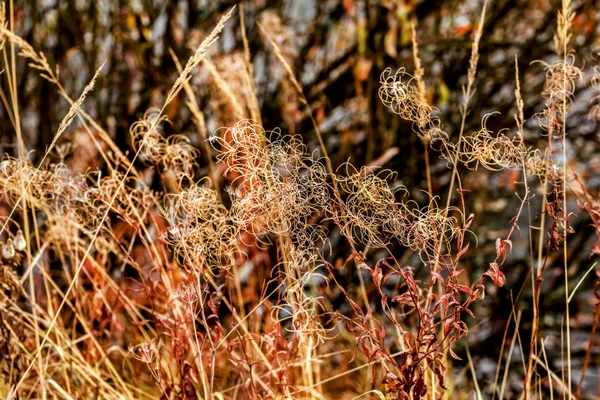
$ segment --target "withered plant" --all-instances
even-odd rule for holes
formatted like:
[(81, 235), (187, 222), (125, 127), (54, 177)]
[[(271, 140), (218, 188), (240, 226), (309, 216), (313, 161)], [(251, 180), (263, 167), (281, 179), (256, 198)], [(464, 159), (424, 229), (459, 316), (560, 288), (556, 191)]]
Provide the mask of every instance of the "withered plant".
[[(571, 220), (575, 217), (567, 199), (574, 195), (600, 238), (600, 199), (567, 160), (566, 141), (569, 110), (584, 74), (583, 66), (570, 50), (574, 16), (570, 0), (563, 0), (558, 15), (554, 62), (539, 62), (546, 78), (540, 96), (546, 106), (536, 115), (525, 116), (517, 58), (515, 62), (515, 124), (498, 130), (491, 128), (496, 111), (479, 117), (470, 114), (477, 81), (480, 42), (485, 36), (487, 1), (483, 3), (473, 37), (462, 98), (456, 107), (459, 124), (444, 120), (426, 88), (427, 67), (419, 56), (417, 25), (411, 24), (414, 76), (403, 66), (381, 70), (378, 91), (380, 103), (409, 124), (423, 146), (427, 187), (425, 201), (401, 184), (402, 172), (348, 161), (334, 166), (313, 109), (292, 69), (298, 55), (284, 46), (293, 39), (278, 16), (265, 11), (255, 27), (269, 51), (269, 62), (277, 63), (285, 107), (280, 111), (289, 131), (263, 128), (242, 7), (238, 12), (244, 51), (214, 58), (208, 54), (233, 15), (235, 7), (225, 12), (211, 33), (188, 40), (193, 53), (184, 65), (170, 52), (179, 73), (168, 90), (159, 90), (158, 101), (130, 126), (127, 151), (83, 108), (103, 76), (102, 63), (77, 99), (66, 91), (57, 68), (7, 24), (5, 7), (0, 8), (0, 49), (5, 51), (3, 75), (11, 91), (0, 94), (15, 133), (14, 153), (1, 155), (0, 168), (0, 203), (7, 212), (0, 214), (0, 398), (212, 399), (345, 398), (450, 399), (459, 391), (483, 398), (469, 344), (469, 334), (481, 324), (477, 310), (485, 296), (494, 296), (508, 281), (506, 267), (522, 230), (527, 230), (531, 287), (510, 282), (518, 296), (530, 289), (532, 317), (526, 330), (513, 303), (510, 320), (517, 328), (507, 357), (502, 342), (492, 396), (504, 398), (507, 374), (498, 382), (506, 355), (505, 372), (518, 336), (522, 358), (522, 395), (525, 399), (561, 395), (583, 398), (583, 377), (591, 364), (600, 312), (600, 283), (594, 284), (594, 321), (577, 387), (573, 382), (569, 303), (591, 267), (575, 287), (569, 282)], [(26, 148), (20, 120), (15, 70), (17, 61), (29, 64), (70, 106), (46, 150)], [(484, 169), (490, 173), (515, 172), (519, 208), (493, 240), (492, 254), (478, 248), (484, 217), (471, 210), (469, 177)], [(564, 276), (564, 371), (560, 377), (549, 367), (540, 330), (542, 281), (551, 265), (560, 265)], [(201, 84), (211, 92), (210, 107), (224, 126), (210, 133), (195, 92)], [(192, 120), (191, 131), (177, 131), (172, 107), (185, 107)], [(317, 144), (313, 146), (300, 132), (299, 114), (311, 121)], [(450, 179), (437, 186), (432, 157), (440, 158)], [(533, 121), (536, 137), (545, 137), (545, 147), (525, 136), (527, 117)], [(472, 380), (461, 388), (456, 366), (469, 366)], [(466, 259), (476, 253), (486, 267), (470, 271)], [(591, 86), (596, 91), (600, 80), (599, 66), (592, 66)], [(598, 96), (591, 103), (590, 117), (599, 119)], [(534, 195), (542, 197), (540, 210), (535, 211)], [(342, 280), (345, 275), (358, 283), (349, 287)], [(590, 255), (600, 255), (600, 244), (595, 243)], [(201, 67), (206, 80), (193, 78)], [(332, 246), (343, 247), (333, 257)], [(469, 133), (467, 126), (481, 126)]]

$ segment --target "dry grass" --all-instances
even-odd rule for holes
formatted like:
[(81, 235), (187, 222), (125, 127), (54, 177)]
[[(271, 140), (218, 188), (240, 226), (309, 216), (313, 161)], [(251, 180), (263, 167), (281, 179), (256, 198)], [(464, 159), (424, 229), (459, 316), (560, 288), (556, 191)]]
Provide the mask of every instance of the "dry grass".
[[(234, 11), (230, 9), (200, 44), (183, 68), (172, 52), (180, 74), (166, 94), (161, 108), (151, 109), (129, 128), (133, 154), (126, 154), (84, 110), (86, 98), (103, 74), (100, 67), (78, 99), (73, 102), (46, 58), (10, 29), (4, 17), (0, 22), (0, 47), (13, 46), (72, 105), (37, 166), (33, 165), (24, 146), (16, 155), (4, 155), (0, 164), (0, 200), (10, 205), (12, 212), (1, 217), (0, 316), (0, 398), (214, 399), (245, 398), (454, 398), (461, 375), (471, 379), (461, 393), (482, 397), (471, 352), (466, 348), (470, 374), (454, 371), (455, 345), (474, 329), (474, 305), (485, 297), (490, 285), (503, 286), (507, 280), (502, 270), (522, 226), (541, 232), (525, 251), (530, 255), (534, 316), (529, 330), (522, 329), (523, 317), (513, 309), (513, 332), (507, 325), (504, 337), (511, 349), (529, 344), (523, 358), (522, 398), (547, 398), (549, 393), (580, 398), (583, 376), (576, 386), (572, 381), (568, 281), (570, 218), (566, 193), (575, 194), (600, 233), (600, 202), (587, 192), (585, 183), (570, 168), (565, 150), (566, 122), (577, 84), (583, 75), (569, 49), (572, 14), (570, 2), (565, 0), (559, 13), (555, 64), (542, 64), (547, 76), (541, 97), (547, 106), (537, 116), (540, 135), (547, 135), (547, 148), (532, 148), (523, 137), (525, 118), (517, 68), (515, 125), (494, 133), (486, 127), (490, 113), (481, 120), (481, 129), (468, 133), (465, 127), (477, 81), (479, 42), (484, 37), (486, 4), (473, 39), (457, 139), (448, 134), (436, 108), (428, 103), (415, 26), (413, 32), (414, 77), (403, 68), (383, 70), (378, 94), (385, 107), (410, 123), (425, 147), (429, 201), (419, 205), (397, 181), (399, 172), (345, 164), (334, 167), (302, 88), (280, 46), (272, 39), (274, 27), (258, 27), (287, 74), (289, 95), (296, 96), (311, 115), (321, 150), (309, 151), (300, 136), (262, 128), (248, 51), (223, 60), (223, 68), (205, 57)], [(491, 171), (512, 170), (521, 172), (520, 205), (505, 236), (496, 238), (496, 256), (474, 282), (464, 282), (463, 257), (477, 251), (477, 233), (472, 226), (476, 216), (467, 208), (461, 171), (482, 167)], [(556, 261), (556, 253), (563, 254), (566, 317), (564, 339), (566, 370), (561, 377), (549, 369), (539, 331), (541, 283), (548, 264)], [(193, 70), (203, 62), (208, 70), (216, 102), (231, 111), (232, 124), (209, 135), (190, 80)], [(63, 140), (76, 117), (106, 168), (81, 172), (69, 165), (67, 152), (79, 144)], [(166, 108), (176, 100), (182, 89), (204, 147), (196, 149), (184, 133), (171, 134)], [(453, 172), (447, 193), (433, 193), (429, 155), (442, 158)], [(4, 73), (11, 91), (3, 100), (17, 133), (20, 129), (13, 59), (5, 58)], [(351, 254), (344, 262), (335, 264), (326, 256), (331, 233), (340, 232)], [(493, 394), (503, 399), (510, 360), (500, 357)], [(391, 246), (400, 246), (420, 255), (421, 265), (409, 266), (396, 258)], [(353, 293), (337, 280), (339, 271), (359, 275), (361, 292)], [(596, 284), (594, 324), (583, 369), (587, 368), (600, 313), (600, 295)], [(545, 199), (541, 210), (532, 210), (530, 200), (535, 190)], [(198, 175), (200, 154), (208, 162), (208, 176)], [(381, 249), (383, 255), (372, 264), (365, 255), (372, 249)], [(240, 70), (238, 75), (224, 76), (228, 62)], [(531, 214), (542, 215), (540, 226), (532, 226)], [(345, 305), (334, 303), (333, 293), (341, 293)], [(598, 117), (597, 104), (592, 104), (591, 117)], [(156, 173), (160, 187), (150, 185)], [(270, 271), (261, 277), (259, 265)]]

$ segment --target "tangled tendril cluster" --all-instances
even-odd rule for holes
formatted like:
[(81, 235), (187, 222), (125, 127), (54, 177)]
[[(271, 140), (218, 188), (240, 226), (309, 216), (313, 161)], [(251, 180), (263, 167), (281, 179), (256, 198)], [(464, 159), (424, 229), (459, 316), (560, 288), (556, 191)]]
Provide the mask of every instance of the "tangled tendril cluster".
[(486, 128), (487, 121), (491, 114), (487, 114), (482, 121), (482, 126), (480, 130), (475, 132), (470, 136), (463, 137), (459, 145), (459, 160), (467, 166), (474, 163), (480, 165), (489, 170), (518, 169), (522, 167), (524, 161), (527, 157), (527, 150), (521, 137), (510, 138), (501, 132), (492, 137), (493, 132)]
[[(395, 236), (400, 243), (407, 247), (426, 255), (432, 258), (437, 250), (438, 239), (447, 249), (451, 249), (451, 243), (459, 231), (458, 221), (455, 217), (449, 216), (446, 210), (439, 208), (433, 199), (429, 205), (419, 208), (415, 202), (411, 208), (411, 202), (405, 205), (405, 211), (410, 223), (405, 226), (405, 231), (396, 233)], [(459, 209), (451, 207), (454, 212)]]
[(418, 79), (406, 72), (405, 68), (400, 68), (394, 74), (390, 68), (387, 68), (382, 74), (380, 80), (381, 85), (379, 91), (379, 96), (384, 105), (390, 108), (392, 112), (396, 113), (406, 120), (412, 121), (421, 129), (427, 126), (432, 116), (433, 108), (424, 101), (415, 86)]
[(199, 185), (195, 185), (177, 194), (168, 195), (166, 217), (171, 224), (163, 238), (187, 264), (199, 269), (229, 268), (234, 261), (236, 250), (235, 230), (229, 222), (227, 209), (219, 202), (216, 192), (212, 189), (203, 187)]
[[(343, 205), (343, 212), (345, 220), (344, 235), (351, 237), (364, 244), (370, 244), (376, 247), (386, 246), (387, 238), (385, 232), (385, 226), (393, 226), (395, 230), (400, 226), (407, 224), (407, 220), (404, 216), (394, 223), (392, 216), (397, 208), (395, 198), (398, 191), (405, 191), (403, 187), (391, 188), (386, 180), (395, 178), (396, 174), (390, 171), (381, 171), (376, 175), (364, 167), (359, 171), (354, 170), (346, 176), (338, 178), (341, 188), (347, 195)], [(346, 169), (350, 171), (355, 167), (346, 163)]]
[(551, 176), (553, 176), (556, 178), (555, 182), (560, 181), (561, 172), (561, 168), (554, 163), (547, 157), (543, 156), (540, 150), (536, 149), (529, 152), (525, 161), (526, 161), (527, 170), (529, 174), (536, 176), (540, 178)]
[(286, 256), (279, 265), (282, 277), (286, 283), (285, 298), (286, 306), (273, 308), (276, 314), (291, 321), (290, 331), (295, 333), (301, 341), (299, 345), (305, 348), (312, 348), (323, 340), (325, 333), (317, 311), (322, 308), (317, 297), (306, 295), (304, 285), (315, 271), (317, 254), (314, 250), (315, 244), (326, 239), (324, 228), (310, 220), (319, 214), (329, 211), (331, 201), (327, 184), (327, 171), (315, 153), (309, 155), (299, 136), (281, 134), (278, 130), (267, 132), (260, 126), (243, 119), (230, 128), (211, 138), (211, 142), (218, 152), (218, 160), (227, 164), (227, 173), (234, 175), (234, 183), (228, 189), (232, 202), (229, 217), (236, 230), (249, 232), (261, 240), (269, 240), (268, 235), (279, 235), (285, 243)]
[(193, 173), (193, 169), (197, 166), (196, 159), (198, 155), (198, 150), (189, 144), (189, 139), (184, 135), (173, 135), (165, 139), (160, 131), (162, 122), (168, 122), (168, 118), (164, 115), (160, 115), (159, 110), (155, 109), (150, 109), (145, 113), (143, 118), (132, 125), (130, 131), (134, 148), (136, 151), (140, 151), (140, 158), (145, 161), (151, 164), (160, 165), (166, 170), (174, 172), (177, 177), (192, 177)]
[(7, 157), (0, 164), (0, 189), (14, 204), (24, 199), (31, 205), (45, 213), (46, 217), (44, 234), (54, 248), (67, 248), (71, 251), (84, 248), (86, 243), (93, 240), (95, 250), (104, 254), (116, 248), (111, 238), (93, 234), (100, 228), (109, 211), (115, 212), (122, 218), (132, 221), (139, 220), (144, 213), (142, 208), (154, 202), (151, 191), (140, 186), (136, 178), (130, 176), (123, 183), (124, 173), (114, 170), (111, 175), (100, 178), (100, 173), (96, 179), (91, 175), (72, 175), (67, 167), (62, 163), (52, 164), (45, 168), (35, 168), (27, 158), (18, 159)]
[[(130, 221), (135, 221), (143, 214), (142, 209), (151, 204), (153, 200), (151, 191), (134, 176), (126, 176), (124, 172), (114, 170), (110, 175), (104, 176), (98, 175), (97, 182), (94, 186), (90, 187), (85, 194), (88, 203), (91, 208), (88, 220), (95, 226), (100, 223), (103, 217), (109, 209), (124, 218)], [(94, 214), (90, 213), (94, 210)]]
[(327, 329), (323, 326), (320, 311), (326, 308), (323, 305), (323, 298), (319, 297), (308, 296), (304, 294), (304, 289), (301, 284), (303, 280), (295, 280), (295, 285), (287, 289), (286, 294), (288, 298), (293, 297), (297, 297), (294, 301), (294, 305), (291, 310), (288, 306), (280, 305), (274, 306), (271, 314), (274, 321), (282, 323), (290, 319), (291, 323), (287, 330), (293, 333), (298, 337), (300, 341), (299, 345), (306, 349), (313, 349), (324, 342), (327, 337), (327, 333), (334, 328)]
[(387, 182), (396, 175), (390, 171), (383, 171), (378, 174), (374, 174), (364, 167), (359, 171), (354, 173), (345, 178), (340, 178), (342, 189), (348, 194), (343, 206), (345, 225), (344, 234), (349, 235), (362, 243), (377, 247), (385, 246), (393, 239), (397, 240), (402, 245), (429, 256), (433, 255), (436, 249), (435, 245), (440, 238), (448, 246), (458, 231), (456, 218), (448, 216), (444, 209), (439, 209), (434, 200), (427, 206), (420, 208), (414, 201), (402, 202), (396, 201), (397, 192), (406, 190), (402, 187), (391, 188)]
[(218, 157), (220, 161), (227, 163), (228, 171), (237, 174), (239, 183), (236, 187), (227, 189), (233, 201), (230, 213), (232, 222), (242, 230), (249, 231), (258, 236), (265, 234), (290, 234), (297, 246), (311, 245), (314, 241), (322, 238), (322, 230), (311, 225), (308, 220), (317, 213), (325, 211), (329, 206), (330, 200), (326, 179), (327, 175), (325, 167), (317, 158), (307, 155), (305, 147), (297, 136), (282, 136), (278, 130), (267, 133), (259, 126), (247, 120), (242, 120), (219, 136), (213, 136), (211, 141), (219, 153)]
[(380, 80), (379, 97), (383, 104), (396, 114), (402, 118), (413, 123), (414, 131), (422, 138), (426, 139), (434, 149), (440, 151), (442, 158), (452, 160), (454, 153), (454, 146), (448, 141), (448, 135), (443, 129), (440, 119), (436, 114), (437, 110), (429, 105), (419, 92), (416, 86), (422, 78), (413, 76), (406, 72), (405, 68), (400, 68), (394, 73), (391, 68), (386, 68), (381, 75)]
[(565, 118), (573, 99), (577, 81), (582, 78), (582, 70), (574, 65), (574, 57), (570, 56), (553, 64), (543, 63), (546, 71), (546, 78), (541, 96), (545, 99), (546, 104), (546, 108), (540, 113), (537, 116), (540, 122), (540, 126), (550, 135), (555, 135), (559, 133), (561, 125), (561, 121)]
[(83, 197), (87, 188), (82, 178), (71, 176), (64, 164), (53, 164), (47, 169), (36, 169), (27, 158), (18, 159), (7, 156), (0, 164), (0, 186), (3, 191), (12, 202), (16, 202), (23, 198), (38, 208), (61, 214), (71, 207), (74, 201)]

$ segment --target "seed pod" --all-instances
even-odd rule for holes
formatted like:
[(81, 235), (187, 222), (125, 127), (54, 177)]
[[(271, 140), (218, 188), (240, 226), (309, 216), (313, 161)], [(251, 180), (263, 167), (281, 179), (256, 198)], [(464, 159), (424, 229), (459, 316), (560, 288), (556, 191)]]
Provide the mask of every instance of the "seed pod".
[(13, 244), (12, 239), (8, 239), (6, 243), (2, 247), (2, 257), (5, 259), (9, 260), (13, 258), (15, 254), (15, 250)]
[(18, 251), (20, 252), (25, 250), (26, 248), (26, 244), (27, 244), (22, 231), (20, 230), (19, 229), (14, 240), (14, 248)]

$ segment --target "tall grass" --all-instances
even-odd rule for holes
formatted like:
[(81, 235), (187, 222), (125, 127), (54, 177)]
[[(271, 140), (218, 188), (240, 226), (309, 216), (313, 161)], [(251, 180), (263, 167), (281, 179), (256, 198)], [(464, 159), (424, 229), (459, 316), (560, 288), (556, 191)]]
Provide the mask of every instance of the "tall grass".
[[(517, 58), (515, 62), (515, 124), (495, 133), (487, 127), (494, 113), (482, 117), (479, 130), (468, 132), (469, 107), (476, 89), (480, 41), (485, 39), (486, 1), (472, 43), (457, 135), (448, 134), (438, 109), (427, 101), (425, 81), (428, 66), (420, 64), (417, 27), (412, 26), (414, 76), (403, 67), (382, 70), (379, 85), (380, 101), (394, 114), (409, 122), (425, 149), (428, 200), (424, 203), (411, 199), (406, 188), (394, 183), (402, 172), (344, 163), (334, 166), (307, 98), (270, 25), (256, 25), (292, 84), (286, 89), (300, 100), (314, 127), (320, 147), (310, 152), (300, 135), (263, 129), (241, 7), (240, 11), (246, 53), (235, 60), (240, 75), (226, 77), (206, 55), (235, 11), (228, 10), (183, 66), (172, 51), (179, 73), (159, 108), (151, 108), (130, 129), (131, 152), (122, 151), (103, 127), (84, 111), (86, 99), (102, 76), (102, 65), (75, 101), (46, 57), (17, 35), (0, 9), (0, 43), (4, 56), (3, 75), (10, 92), (1, 96), (17, 136), (16, 153), (3, 155), (0, 165), (0, 202), (10, 205), (10, 213), (1, 216), (0, 369), (0, 398), (186, 398), (391, 398), (406, 399), (484, 397), (467, 336), (481, 324), (475, 309), (492, 286), (506, 286), (505, 265), (523, 228), (529, 231), (526, 249), (532, 281), (514, 289), (520, 293), (531, 285), (533, 318), (525, 329), (522, 312), (513, 309), (501, 346), (511, 351), (500, 354), (492, 396), (504, 398), (513, 349), (520, 348), (523, 366), (520, 383), (522, 398), (582, 397), (583, 380), (591, 358), (600, 312), (600, 293), (596, 283), (594, 322), (579, 382), (573, 371), (569, 303), (578, 287), (569, 281), (571, 217), (567, 196), (576, 196), (595, 228), (600, 233), (600, 204), (570, 165), (566, 150), (567, 122), (576, 87), (584, 74), (569, 47), (574, 14), (569, 0), (564, 0), (558, 14), (555, 63), (540, 63), (547, 76), (540, 96), (546, 107), (537, 115), (525, 116)], [(495, 255), (470, 283), (466, 278), (464, 257), (478, 252), (478, 230), (486, 220), (468, 208), (469, 186), (462, 178), (466, 170), (515, 171), (522, 177), (518, 187), (519, 207), (495, 242)], [(16, 71), (19, 56), (39, 72), (71, 106), (36, 166), (22, 139)], [(540, 331), (542, 278), (550, 265), (558, 263), (558, 252), (564, 269), (564, 371), (550, 369)], [(231, 125), (209, 133), (190, 76), (201, 63), (208, 69), (215, 101), (229, 105)], [(167, 107), (184, 95), (203, 146), (196, 149), (182, 131), (171, 135)], [(92, 148), (103, 168), (78, 172), (69, 153), (84, 141)], [(430, 157), (440, 157), (452, 172), (446, 191), (435, 193)], [(545, 148), (533, 148), (523, 135), (527, 118), (537, 120), (536, 132), (548, 138)], [(349, 257), (336, 261), (329, 257), (331, 236), (341, 235)], [(419, 256), (420, 264), (411, 266), (393, 251), (399, 246)], [(77, 120), (86, 138), (79, 142), (63, 138)], [(359, 291), (344, 287), (340, 274), (358, 277)], [(531, 200), (535, 193), (543, 196), (541, 210)], [(205, 176), (199, 174), (199, 159), (206, 160)], [(597, 104), (592, 104), (591, 118), (598, 118)], [(458, 371), (466, 362), (470, 375)], [(591, 82), (599, 82), (596, 69)]]

